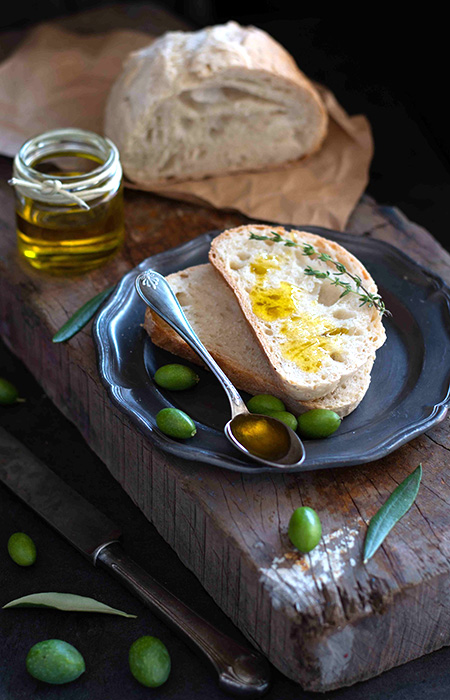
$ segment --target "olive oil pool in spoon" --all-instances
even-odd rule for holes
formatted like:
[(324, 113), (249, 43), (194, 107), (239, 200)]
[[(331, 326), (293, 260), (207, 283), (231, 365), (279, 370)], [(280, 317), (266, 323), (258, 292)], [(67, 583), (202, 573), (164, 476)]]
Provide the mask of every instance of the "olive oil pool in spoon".
[(231, 418), (225, 426), (224, 431), (226, 436), (235, 447), (247, 456), (265, 465), (280, 468), (289, 469), (300, 466), (305, 458), (305, 450), (302, 442), (296, 433), (282, 422), (272, 417), (250, 413), (237, 390), (204, 346), (190, 325), (174, 293), (163, 276), (154, 270), (147, 270), (136, 277), (135, 284), (136, 290), (145, 303), (182, 337), (199, 356), (217, 378), (226, 392), (231, 408)]

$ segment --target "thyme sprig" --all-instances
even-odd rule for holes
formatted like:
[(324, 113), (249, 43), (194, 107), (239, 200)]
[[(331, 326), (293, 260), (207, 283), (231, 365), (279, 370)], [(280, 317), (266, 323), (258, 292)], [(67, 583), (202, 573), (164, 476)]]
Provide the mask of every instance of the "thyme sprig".
[[(343, 290), (339, 298), (341, 298), (351, 293), (355, 293), (359, 295), (360, 301), (360, 306), (368, 305), (370, 308), (375, 307), (381, 315), (392, 315), (386, 308), (381, 296), (370, 292), (365, 288), (360, 277), (349, 272), (343, 263), (335, 260), (328, 254), (317, 251), (314, 246), (308, 243), (298, 243), (290, 239), (285, 238), (276, 231), (270, 231), (272, 237), (250, 233), (250, 239), (257, 240), (266, 240), (282, 244), (287, 247), (296, 247), (301, 248), (304, 255), (324, 262), (331, 263), (336, 269), (335, 271), (315, 269), (309, 265), (304, 270), (305, 275), (312, 276), (318, 279), (328, 279), (333, 286), (341, 287)], [(341, 278), (346, 275), (353, 281), (355, 288), (353, 287), (351, 282), (346, 281)]]

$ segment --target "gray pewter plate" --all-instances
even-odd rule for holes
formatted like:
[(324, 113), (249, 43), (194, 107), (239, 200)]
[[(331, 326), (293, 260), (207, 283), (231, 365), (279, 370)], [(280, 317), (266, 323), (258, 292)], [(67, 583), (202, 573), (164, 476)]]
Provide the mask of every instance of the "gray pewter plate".
[[(327, 439), (305, 441), (307, 457), (304, 463), (291, 472), (358, 465), (381, 458), (430, 428), (445, 417), (450, 396), (450, 290), (440, 278), (425, 269), (391, 245), (368, 237), (352, 235), (312, 226), (295, 228), (324, 236), (344, 246), (362, 261), (376, 281), (380, 292), (392, 316), (383, 318), (388, 340), (377, 353), (369, 389), (359, 407), (344, 420), (336, 433)], [(243, 473), (278, 472), (276, 468), (260, 466), (236, 452), (223, 433), (223, 427), (229, 418), (228, 402), (220, 385), (208, 371), (192, 365), (200, 376), (200, 382), (195, 388), (180, 392), (163, 391), (151, 380), (157, 368), (171, 362), (188, 363), (155, 346), (141, 326), (145, 312), (145, 304), (135, 292), (134, 281), (137, 274), (150, 268), (166, 275), (207, 261), (211, 240), (221, 231), (215, 231), (200, 236), (192, 241), (146, 259), (123, 278), (97, 316), (93, 330), (97, 351), (100, 376), (113, 401), (158, 448), (184, 459), (204, 462)], [(197, 434), (189, 440), (175, 440), (161, 433), (154, 422), (157, 412), (168, 405), (182, 409), (197, 422)], [(245, 401), (249, 396), (242, 392)]]

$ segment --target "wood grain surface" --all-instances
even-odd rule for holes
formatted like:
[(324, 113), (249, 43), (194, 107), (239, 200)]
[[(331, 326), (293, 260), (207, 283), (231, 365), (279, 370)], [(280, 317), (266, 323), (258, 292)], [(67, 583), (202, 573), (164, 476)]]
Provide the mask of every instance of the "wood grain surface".
[[(225, 228), (244, 222), (244, 217), (234, 213), (220, 212), (133, 191), (126, 195), (127, 240), (123, 250), (111, 263), (82, 277), (54, 278), (32, 271), (17, 259), (13, 216), (13, 192), (4, 182), (10, 173), (10, 160), (1, 161), (0, 220), (2, 241), (0, 263), (0, 331), (8, 346), (26, 363), (53, 401), (76, 425), (94, 451), (227, 614), (282, 672), (311, 690), (323, 691), (359, 681), (450, 643), (449, 595), (450, 591), (450, 481), (447, 468), (450, 445), (448, 420), (381, 461), (360, 467), (294, 475), (243, 475), (171, 458), (157, 451), (109, 401), (99, 379), (89, 326), (66, 344), (52, 345), (51, 336), (83, 302), (112, 283), (147, 256), (187, 241), (208, 230)], [(429, 234), (407, 220), (395, 209), (379, 207), (373, 200), (364, 197), (349, 222), (348, 232), (389, 241), (450, 281), (450, 257)], [(421, 462), (424, 467), (423, 481), (416, 504), (397, 526), (373, 559), (364, 567), (360, 556), (368, 521), (396, 486)], [(308, 556), (300, 557), (287, 540), (287, 525), (292, 510), (304, 503), (316, 509), (322, 520), (324, 536), (319, 546)]]
[[(104, 267), (81, 277), (53, 278), (38, 273), (23, 265), (16, 255), (13, 193), (6, 183), (11, 174), (11, 161), (0, 157), (0, 333), (10, 348), (24, 361), (61, 411), (71, 419), (106, 466), (227, 614), (279, 669), (309, 690), (323, 691), (357, 682), (450, 643), (450, 564), (450, 479), (447, 468), (450, 446), (450, 419), (378, 462), (353, 468), (295, 475), (243, 475), (171, 458), (159, 453), (110, 402), (98, 376), (90, 326), (64, 345), (52, 345), (51, 336), (84, 301), (114, 282), (145, 257), (179, 244), (207, 231), (245, 223), (244, 217), (128, 190), (126, 197), (127, 241), (120, 255)], [(397, 209), (381, 207), (367, 197), (360, 202), (346, 230), (390, 242), (450, 282), (450, 257), (428, 232), (408, 221)], [(373, 559), (364, 567), (361, 554), (368, 521), (396, 486), (422, 461), (425, 472), (416, 504), (400, 522)], [(85, 32), (100, 24), (104, 29), (128, 26), (156, 34), (186, 25), (151, 5), (136, 7), (126, 15), (118, 9), (96, 10), (60, 22), (68, 29)], [(300, 558), (287, 539), (287, 524), (293, 509), (303, 504), (314, 507), (321, 516), (324, 537), (312, 554)], [(7, 54), (24, 35), (22, 30), (2, 34), (0, 58)]]

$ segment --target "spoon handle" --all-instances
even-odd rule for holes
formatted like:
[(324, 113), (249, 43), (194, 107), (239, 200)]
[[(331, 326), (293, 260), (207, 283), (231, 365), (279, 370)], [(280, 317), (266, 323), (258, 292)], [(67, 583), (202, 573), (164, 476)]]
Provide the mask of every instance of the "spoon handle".
[(220, 688), (231, 695), (248, 698), (258, 698), (269, 688), (270, 668), (264, 657), (257, 652), (238, 643), (211, 625), (161, 585), (131, 559), (125, 553), (116, 541), (100, 548), (96, 561), (101, 564), (168, 625), (178, 633), (194, 650), (203, 654), (217, 672)]
[(154, 311), (180, 335), (201, 358), (221, 383), (230, 402), (232, 418), (236, 415), (248, 412), (245, 404), (237, 390), (215, 361), (198, 337), (190, 325), (174, 293), (163, 276), (154, 270), (147, 270), (136, 277), (135, 286), (138, 293), (150, 308)]

